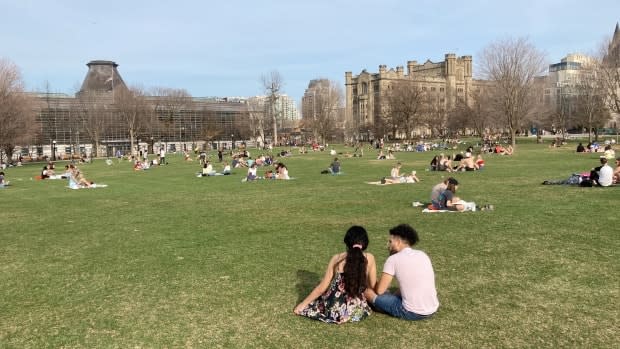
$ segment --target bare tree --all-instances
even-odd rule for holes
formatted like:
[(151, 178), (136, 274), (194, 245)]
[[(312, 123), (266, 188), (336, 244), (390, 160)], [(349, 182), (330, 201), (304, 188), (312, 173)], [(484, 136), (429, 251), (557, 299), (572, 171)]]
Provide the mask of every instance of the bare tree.
[(278, 115), (277, 102), (283, 87), (283, 81), (282, 77), (278, 71), (272, 71), (268, 76), (264, 74), (261, 78), (262, 85), (264, 90), (268, 97), (268, 107), (269, 113), (271, 117), (273, 126), (273, 139), (272, 141), (274, 145), (278, 143), (278, 130), (277, 123)]
[(442, 100), (439, 96), (427, 93), (424, 102), (424, 115), (423, 119), (425, 124), (431, 131), (432, 137), (439, 136), (443, 136), (448, 124), (448, 112), (447, 112), (445, 100)]
[[(180, 116), (181, 111), (189, 109), (192, 103), (191, 95), (185, 89), (160, 88), (156, 88), (153, 94), (156, 96), (157, 102), (154, 106), (156, 112), (160, 117), (166, 129), (167, 141), (173, 139), (176, 133), (174, 127), (176, 121), (181, 119)], [(179, 129), (182, 127), (179, 121)]]
[(265, 134), (264, 128), (265, 126), (265, 105), (264, 100), (258, 97), (250, 97), (246, 103), (247, 107), (249, 116), (249, 126), (252, 132), (252, 136), (257, 142), (257, 147), (261, 148), (264, 146)]
[(522, 127), (522, 123), (528, 118), (538, 100), (536, 85), (536, 78), (546, 71), (545, 55), (525, 38), (510, 38), (492, 43), (483, 50), (480, 61), (480, 69), (484, 77), (494, 83), (494, 87), (497, 98), (495, 105), (497, 112), (503, 115), (505, 120), (505, 125), (510, 131), (512, 146), (516, 146), (516, 132)]
[(612, 112), (620, 113), (620, 29), (617, 24), (613, 39), (606, 39), (599, 49), (599, 56), (598, 58), (601, 62), (599, 69), (599, 77), (606, 94), (606, 98), (605, 100), (608, 107)]
[(208, 142), (212, 141), (222, 134), (223, 132), (222, 128), (219, 128), (217, 125), (215, 112), (212, 110), (208, 110), (205, 108), (202, 109), (206, 119), (204, 124), (200, 131), (200, 135), (204, 140)]
[(304, 125), (311, 130), (315, 139), (325, 143), (329, 141), (329, 136), (332, 135), (339, 119), (339, 112), (342, 108), (344, 95), (341, 87), (336, 82), (325, 79), (316, 79), (321, 82), (313, 86), (312, 115), (309, 115), (304, 118)]
[(24, 92), (23, 82), (19, 68), (11, 62), (4, 59), (0, 59), (0, 163), (2, 163), (2, 150), (7, 156), (9, 160), (12, 156), (15, 145), (27, 142), (35, 137), (37, 128), (34, 109), (35, 102), (33, 98)]
[(144, 130), (146, 126), (148, 111), (148, 106), (146, 102), (143, 90), (140, 88), (132, 87), (128, 89), (117, 89), (115, 97), (115, 105), (118, 111), (118, 115), (123, 126), (127, 129), (132, 151), (134, 151), (134, 143), (137, 134)]
[(76, 99), (76, 107), (77, 115), (81, 124), (81, 128), (92, 141), (95, 149), (95, 156), (100, 156), (99, 152), (101, 141), (105, 136), (109, 122), (107, 115), (108, 113), (108, 105), (102, 100), (100, 95), (95, 92), (81, 92)]
[(576, 85), (577, 105), (577, 113), (582, 125), (588, 129), (588, 136), (590, 143), (592, 140), (592, 131), (598, 139), (598, 128), (604, 126), (605, 122), (610, 119), (610, 115), (608, 107), (613, 107), (613, 104), (605, 104), (606, 100), (609, 100), (607, 88), (605, 80), (601, 75), (601, 64), (595, 60), (592, 63), (583, 65), (579, 75), (579, 79)]
[(393, 138), (397, 137), (398, 132), (402, 132), (408, 140), (412, 134), (412, 130), (416, 127), (424, 124), (422, 117), (426, 105), (427, 99), (425, 91), (419, 86), (411, 82), (403, 81), (393, 82), (392, 88), (388, 90), (386, 97), (387, 107), (385, 111), (390, 114), (387, 123), (390, 127)]
[(553, 128), (561, 134), (564, 140), (566, 137), (566, 132), (570, 127), (574, 126), (575, 119), (578, 113), (577, 106), (578, 97), (577, 96), (578, 89), (573, 86), (562, 86), (556, 90), (558, 94), (554, 95), (555, 100), (545, 103), (545, 108), (541, 114), (542, 118), (539, 121), (545, 126)]

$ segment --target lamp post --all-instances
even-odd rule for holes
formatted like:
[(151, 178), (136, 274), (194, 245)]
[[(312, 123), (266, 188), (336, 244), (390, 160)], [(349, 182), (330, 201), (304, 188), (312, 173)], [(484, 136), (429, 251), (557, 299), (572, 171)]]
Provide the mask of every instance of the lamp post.
[(52, 143), (52, 161), (56, 161), (56, 140), (53, 140)]
[(137, 155), (139, 161), (140, 158), (140, 145), (141, 139), (138, 139), (137, 142)]
[(368, 139), (367, 139), (369, 143), (370, 141), (370, 130), (367, 130), (367, 135)]
[(234, 138), (234, 134), (235, 133), (231, 134), (231, 149), (234, 149), (235, 143)]

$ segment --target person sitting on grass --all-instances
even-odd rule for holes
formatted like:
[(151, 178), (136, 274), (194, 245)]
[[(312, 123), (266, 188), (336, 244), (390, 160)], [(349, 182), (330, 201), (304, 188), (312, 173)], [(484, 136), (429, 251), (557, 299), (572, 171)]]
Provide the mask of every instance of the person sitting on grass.
[(285, 180), (289, 180), (290, 178), (289, 176), (287, 167), (282, 163), (281, 162), (277, 164), (276, 169), (276, 179)]
[(373, 255), (365, 251), (369, 242), (366, 230), (360, 226), (352, 226), (346, 233), (344, 240), (346, 251), (332, 256), (328, 264), (327, 269), (321, 281), (311, 292), (308, 296), (293, 309), (294, 314), (307, 317), (328, 323), (340, 324), (348, 322), (358, 322), (370, 315), (371, 311), (364, 295), (364, 290), (375, 287), (376, 277), (376, 263)]
[(433, 204), (435, 210), (439, 210), (460, 211), (458, 212), (467, 211), (476, 211), (475, 203), (471, 202), (466, 202), (457, 197), (456, 194), (458, 188), (459, 182), (454, 178), (449, 178), (446, 189), (439, 195), (437, 205)]
[(227, 161), (223, 162), (224, 168), (223, 166), (222, 174), (225, 175), (230, 175), (231, 173), (231, 166), (230, 166)]
[(5, 173), (2, 171), (0, 171), (0, 188), (3, 188), (9, 185), (10, 184), (8, 180), (5, 179)]
[(340, 174), (340, 168), (341, 166), (339, 161), (337, 157), (333, 161), (328, 168), (329, 173), (337, 175), (338, 174)]
[[(364, 293), (366, 297), (374, 306), (376, 310), (404, 320), (421, 320), (426, 319), (435, 313), (439, 307), (439, 302), (436, 289), (434, 272), (431, 261), (427, 254), (420, 250), (416, 250), (412, 248), (419, 240), (416, 230), (407, 224), (401, 224), (389, 230), (388, 247), (389, 256), (385, 262), (381, 276), (375, 286), (367, 288)], [(387, 291), (394, 278), (398, 283), (398, 290), (393, 293)]]
[(456, 168), (456, 171), (474, 171), (478, 169), (476, 164), (473, 159), (471, 153), (467, 152), (465, 155), (461, 160), (459, 164)]
[(614, 170), (608, 165), (608, 161), (605, 156), (601, 156), (600, 159), (601, 166), (594, 168), (590, 173), (589, 179), (592, 185), (606, 187), (610, 186), (613, 182), (613, 176)]
[(476, 160), (475, 164), (479, 170), (483, 169), (485, 165), (485, 161), (482, 157), (482, 154), (478, 154)]
[(204, 164), (203, 166), (201, 175), (204, 177), (207, 176), (211, 176), (215, 175), (215, 171), (214, 171), (211, 163), (208, 159)]
[(616, 158), (616, 167), (613, 172), (613, 183), (616, 184), (620, 184), (620, 157)]
[(254, 162), (248, 169), (246, 177), (246, 180), (249, 181), (256, 180), (257, 178), (257, 166)]
[(84, 188), (89, 188), (95, 183), (91, 181), (90, 181), (85, 178), (83, 174), (75, 165), (71, 164), (70, 163), (69, 167), (71, 174), (69, 178), (69, 187), (73, 189)]

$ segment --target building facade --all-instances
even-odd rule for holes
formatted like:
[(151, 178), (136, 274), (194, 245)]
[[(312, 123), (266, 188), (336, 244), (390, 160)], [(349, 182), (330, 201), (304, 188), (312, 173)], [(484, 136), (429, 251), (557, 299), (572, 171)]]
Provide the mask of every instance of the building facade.
[[(404, 82), (413, 84), (433, 95), (444, 104), (445, 109), (454, 108), (459, 97), (467, 101), (469, 92), (472, 87), (472, 56), (457, 57), (454, 53), (445, 54), (445, 60), (441, 62), (433, 62), (429, 60), (422, 64), (418, 64), (417, 61), (408, 61), (406, 74), (403, 66), (398, 66), (394, 69), (389, 68), (385, 65), (380, 65), (378, 73), (371, 73), (364, 70), (359, 74), (354, 76), (351, 72), (345, 72), (345, 122), (348, 128), (357, 133), (352, 136), (358, 139), (362, 139), (374, 129), (374, 125), (379, 123), (385, 106), (385, 96), (396, 82)], [(375, 137), (383, 137), (383, 135), (375, 135)]]
[[(176, 106), (173, 112), (167, 109), (167, 96), (143, 96), (144, 107), (140, 112), (141, 121), (133, 142), (129, 139), (128, 127), (119, 114), (119, 99), (121, 92), (127, 88), (117, 69), (118, 64), (110, 61), (92, 61), (87, 64), (89, 69), (79, 91), (75, 96), (45, 92), (34, 93), (37, 101), (36, 110), (40, 127), (34, 146), (22, 150), (22, 154), (60, 158), (72, 157), (79, 154), (106, 155), (110, 156), (119, 150), (125, 153), (146, 149), (150, 152), (165, 146), (169, 151), (189, 150), (197, 146), (232, 146), (232, 142), (246, 140), (249, 135), (248, 114), (247, 106), (245, 100), (210, 97), (190, 97), (181, 105)], [(95, 143), (99, 143), (99, 149), (95, 149)], [(130, 149), (130, 144), (134, 144), (134, 149)]]

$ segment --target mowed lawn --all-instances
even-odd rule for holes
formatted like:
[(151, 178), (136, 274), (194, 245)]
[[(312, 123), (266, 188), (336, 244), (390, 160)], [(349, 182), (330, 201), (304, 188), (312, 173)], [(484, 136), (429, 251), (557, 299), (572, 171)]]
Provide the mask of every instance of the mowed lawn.
[[(394, 348), (463, 347), (467, 348), (546, 347), (617, 348), (620, 344), (620, 229), (619, 208), (620, 188), (588, 188), (540, 185), (543, 180), (568, 178), (571, 173), (586, 171), (598, 164), (598, 154), (574, 154), (575, 145), (554, 149), (528, 142), (518, 145), (516, 156), (486, 156), (485, 170), (454, 174), (461, 183), (458, 194), (465, 199), (496, 206), (494, 211), (460, 213), (426, 214), (411, 201), (427, 202), (431, 187), (448, 174), (424, 171), (435, 153), (396, 153), (397, 160), (374, 160), (375, 151), (366, 150), (364, 158), (341, 158), (343, 176), (320, 175), (333, 159), (327, 151), (282, 158), (294, 180), (241, 183), (246, 170), (237, 168), (232, 176), (197, 178), (198, 164), (170, 156), (170, 165), (136, 173), (128, 162), (107, 166), (102, 159), (81, 167), (87, 178), (109, 186), (101, 189), (69, 190), (65, 180), (33, 181), (42, 164), (4, 170), (13, 186), (0, 192), (0, 348)], [(370, 234), (370, 252), (376, 255), (379, 271), (387, 256), (386, 243), (389, 227), (407, 222), (417, 229), (422, 239), (418, 247), (428, 253), (434, 265), (441, 307), (437, 315), (424, 322), (407, 322), (376, 313), (358, 324), (329, 325), (293, 315), (292, 309), (318, 282), (331, 255), (344, 250), (343, 237), (349, 225), (364, 225)], [(403, 162), (403, 171), (417, 170), (422, 183), (381, 186), (365, 184), (387, 175), (395, 161)], [(339, 153), (352, 150), (343, 146), (334, 147)]]

